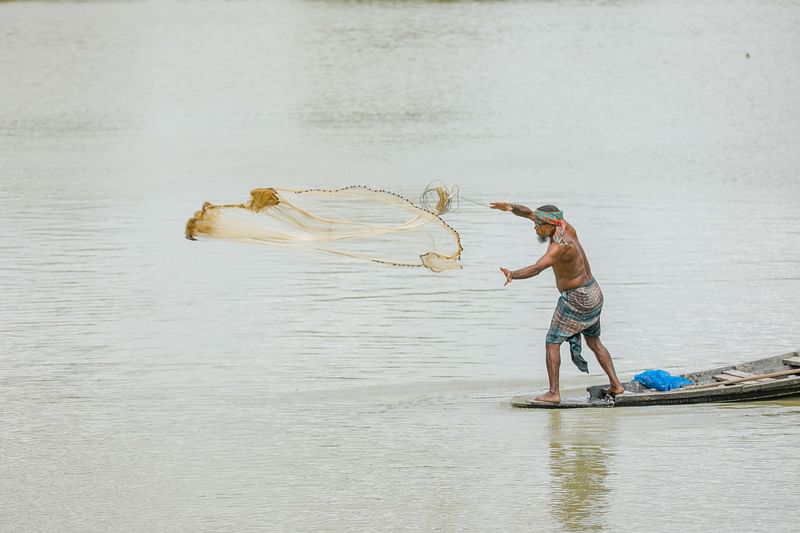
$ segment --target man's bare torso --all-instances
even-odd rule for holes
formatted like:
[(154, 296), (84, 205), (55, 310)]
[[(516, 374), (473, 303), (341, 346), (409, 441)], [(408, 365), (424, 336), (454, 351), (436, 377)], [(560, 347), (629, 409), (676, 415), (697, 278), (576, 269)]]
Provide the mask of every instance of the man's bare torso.
[[(579, 287), (590, 280), (592, 277), (590, 266), (587, 257), (577, 236), (575, 228), (567, 222), (564, 233), (564, 239), (567, 243), (558, 259), (552, 267), (555, 274), (557, 287), (560, 292)], [(552, 238), (549, 244), (549, 248), (562, 246), (552, 241)]]

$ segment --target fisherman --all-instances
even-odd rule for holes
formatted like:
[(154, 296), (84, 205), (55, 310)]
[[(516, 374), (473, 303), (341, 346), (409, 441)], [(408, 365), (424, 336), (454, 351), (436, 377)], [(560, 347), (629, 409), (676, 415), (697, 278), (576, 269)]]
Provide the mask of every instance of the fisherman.
[(588, 373), (588, 365), (581, 355), (581, 333), (585, 338), (587, 343), (610, 380), (610, 385), (606, 392), (612, 398), (625, 392), (616, 374), (610, 354), (600, 339), (600, 318), (603, 302), (601, 289), (593, 277), (587, 257), (578, 239), (575, 228), (564, 220), (562, 211), (552, 205), (543, 205), (534, 211), (526, 206), (502, 202), (493, 202), (490, 207), (532, 220), (540, 243), (549, 242), (546, 253), (533, 265), (513, 271), (499, 267), (505, 278), (505, 285), (516, 279), (526, 279), (537, 275), (549, 267), (553, 268), (560, 296), (546, 338), (546, 364), (549, 381), (549, 391), (534, 400), (560, 404), (559, 374), (560, 364), (560, 346), (565, 341), (569, 341), (572, 360), (581, 371)]

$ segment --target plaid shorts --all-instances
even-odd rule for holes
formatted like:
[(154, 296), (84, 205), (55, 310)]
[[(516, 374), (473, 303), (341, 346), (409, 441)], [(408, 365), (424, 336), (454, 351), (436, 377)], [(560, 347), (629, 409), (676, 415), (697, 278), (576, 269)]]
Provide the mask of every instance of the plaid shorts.
[(603, 302), (603, 294), (596, 280), (592, 279), (579, 287), (564, 291), (559, 298), (546, 339), (547, 344), (560, 344), (577, 334), (583, 333), (588, 336), (599, 336), (601, 331), (600, 318)]

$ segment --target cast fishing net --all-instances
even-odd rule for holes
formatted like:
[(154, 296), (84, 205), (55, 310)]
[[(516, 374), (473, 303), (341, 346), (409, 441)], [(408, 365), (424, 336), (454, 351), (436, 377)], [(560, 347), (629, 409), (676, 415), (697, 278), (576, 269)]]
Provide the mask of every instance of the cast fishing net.
[(274, 188), (254, 188), (247, 203), (217, 205), (207, 202), (186, 224), (186, 238), (192, 240), (204, 237), (254, 242), (289, 247), (305, 247), (346, 257), (397, 266), (424, 267), (436, 272), (461, 268), (460, 257), (462, 247), (458, 233), (439, 216), (449, 208), (451, 199), (449, 192), (441, 187), (434, 194), (438, 199), (435, 206), (421, 207), (394, 193), (360, 186), (353, 186), (334, 190), (312, 189), (301, 190)]

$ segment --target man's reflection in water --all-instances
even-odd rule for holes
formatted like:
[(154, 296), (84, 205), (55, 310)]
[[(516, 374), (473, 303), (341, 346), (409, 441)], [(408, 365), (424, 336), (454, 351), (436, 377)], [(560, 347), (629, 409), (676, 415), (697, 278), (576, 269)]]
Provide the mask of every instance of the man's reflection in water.
[(608, 469), (608, 459), (614, 452), (608, 448), (615, 440), (615, 417), (611, 413), (599, 412), (595, 409), (566, 411), (554, 410), (550, 411), (550, 450), (551, 512), (554, 519), (568, 531), (585, 531), (605, 529), (605, 521), (609, 489), (607, 485)]

